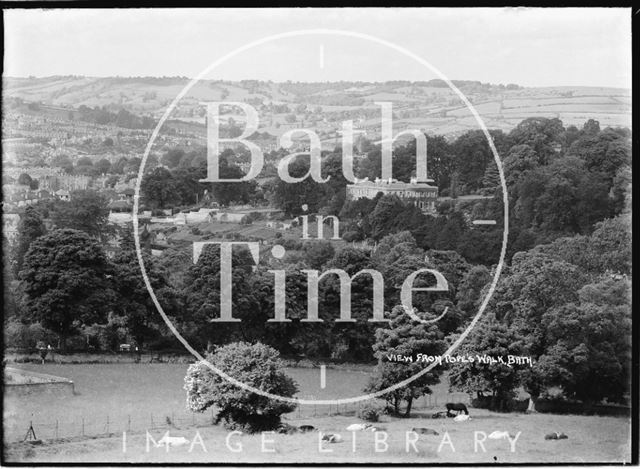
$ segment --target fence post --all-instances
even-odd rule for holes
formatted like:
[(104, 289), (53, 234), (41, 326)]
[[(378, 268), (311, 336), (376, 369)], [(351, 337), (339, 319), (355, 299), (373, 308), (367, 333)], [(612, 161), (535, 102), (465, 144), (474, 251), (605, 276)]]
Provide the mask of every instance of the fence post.
[(56, 418), (55, 427), (55, 439), (58, 439), (59, 435), (59, 423), (57, 419)]
[(82, 417), (82, 435), (84, 438), (85, 434), (85, 424), (84, 417)]
[(106, 432), (108, 435), (109, 431), (109, 415), (107, 415), (106, 420)]
[(131, 431), (131, 417), (129, 413), (127, 423), (127, 431)]
[(314, 404), (314, 417), (318, 416), (317, 415), (317, 406), (318, 405)]
[(171, 422), (173, 426), (176, 426), (175, 421), (175, 416), (173, 411), (171, 414)]
[(155, 427), (154, 426), (153, 415), (154, 414), (150, 413), (150, 416), (151, 428)]

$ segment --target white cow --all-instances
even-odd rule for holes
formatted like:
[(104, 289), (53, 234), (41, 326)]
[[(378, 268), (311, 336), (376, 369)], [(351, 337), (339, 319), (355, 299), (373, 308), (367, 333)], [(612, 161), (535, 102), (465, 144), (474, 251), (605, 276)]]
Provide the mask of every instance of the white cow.
[(166, 446), (181, 446), (189, 444), (189, 440), (183, 437), (170, 437), (168, 431), (157, 443), (157, 447)]
[(368, 429), (373, 426), (369, 424), (363, 424), (355, 423), (350, 425), (345, 429), (348, 431), (363, 431)]
[(462, 414), (455, 417), (453, 418), (454, 422), (462, 422), (466, 421), (470, 419), (470, 416), (467, 414)]

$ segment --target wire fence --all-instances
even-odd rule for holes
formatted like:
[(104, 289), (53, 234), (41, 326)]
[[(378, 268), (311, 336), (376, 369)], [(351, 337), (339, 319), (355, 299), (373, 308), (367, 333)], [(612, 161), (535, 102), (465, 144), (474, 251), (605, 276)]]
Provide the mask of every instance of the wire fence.
[[(161, 429), (184, 428), (213, 425), (216, 417), (216, 409), (211, 409), (203, 413), (196, 413), (184, 411), (156, 414), (152, 413), (131, 415), (82, 416), (69, 419), (58, 419), (50, 422), (34, 421), (4, 421), (4, 443), (12, 443), (30, 440), (52, 440), (107, 437), (128, 432), (141, 432)], [(321, 405), (300, 405), (292, 412), (284, 416), (286, 420), (297, 420), (331, 416), (355, 416), (360, 407), (367, 403), (362, 401), (356, 403)], [(469, 396), (463, 393), (451, 393), (436, 395), (426, 395), (414, 401), (412, 407), (416, 411), (427, 409), (439, 409), (449, 402), (469, 403)]]

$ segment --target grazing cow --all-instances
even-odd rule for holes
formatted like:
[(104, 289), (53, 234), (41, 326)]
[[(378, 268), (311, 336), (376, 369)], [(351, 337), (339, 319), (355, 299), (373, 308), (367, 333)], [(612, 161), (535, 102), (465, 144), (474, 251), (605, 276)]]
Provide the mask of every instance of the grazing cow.
[(352, 424), (347, 427), (346, 428), (347, 431), (363, 431), (368, 429), (373, 426), (369, 424), (359, 424), (355, 423), (357, 424)]
[(505, 438), (505, 439), (510, 437), (509, 433), (506, 431), (495, 431), (488, 435), (489, 440), (490, 439), (501, 439)]
[(344, 441), (340, 434), (326, 434), (322, 436), (322, 440), (324, 441), (328, 441), (330, 443), (336, 443)]
[(167, 432), (157, 443), (157, 447), (166, 446), (168, 447), (173, 446), (180, 446), (184, 445), (189, 444), (189, 440), (183, 437), (170, 437)]
[(421, 427), (415, 427), (411, 429), (413, 430), (412, 431), (419, 434), (432, 435), (438, 435), (440, 434), (436, 431), (432, 429)]
[(447, 416), (452, 416), (453, 412), (451, 411), (456, 411), (457, 415), (461, 414), (459, 413), (463, 411), (465, 415), (469, 415), (468, 409), (464, 403), (447, 403), (446, 406), (447, 412)]
[(386, 431), (386, 427), (382, 427), (368, 426), (366, 429), (366, 431), (373, 432), (382, 431)]
[(311, 425), (302, 425), (298, 427), (298, 430), (303, 433), (316, 430), (315, 429), (315, 427)]
[(281, 423), (278, 427), (276, 431), (281, 434), (292, 434), (297, 432), (298, 428), (294, 426), (285, 423)]
[(551, 440), (568, 439), (568, 437), (566, 434), (557, 432), (553, 432), (546, 435), (545, 436), (545, 440)]

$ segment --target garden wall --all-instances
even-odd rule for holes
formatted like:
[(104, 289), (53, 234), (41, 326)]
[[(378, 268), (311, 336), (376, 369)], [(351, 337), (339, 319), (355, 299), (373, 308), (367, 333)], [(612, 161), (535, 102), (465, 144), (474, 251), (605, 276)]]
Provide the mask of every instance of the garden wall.
[(73, 381), (65, 378), (14, 368), (6, 367), (4, 371), (4, 394), (5, 398), (20, 398), (38, 395), (49, 395), (53, 397), (72, 397), (75, 392)]

